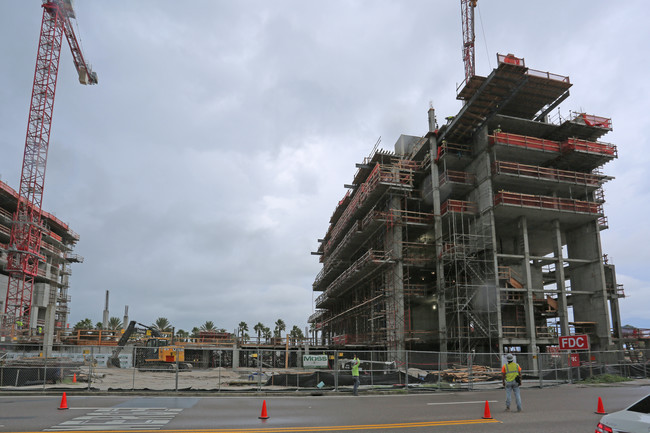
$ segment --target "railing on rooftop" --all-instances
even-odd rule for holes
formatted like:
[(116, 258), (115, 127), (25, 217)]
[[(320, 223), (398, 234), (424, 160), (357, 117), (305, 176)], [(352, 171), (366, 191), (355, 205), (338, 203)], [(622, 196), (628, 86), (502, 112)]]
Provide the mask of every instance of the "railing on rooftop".
[[(544, 71), (536, 70), (528, 68), (526, 71), (526, 74), (532, 76), (561, 82), (570, 83), (569, 77)], [(512, 54), (502, 55), (504, 54), (497, 54), (497, 60), (499, 64), (506, 64), (524, 67), (525, 69), (525, 59), (516, 57)]]
[(525, 207), (531, 207), (543, 209), (553, 209), (557, 210), (596, 214), (600, 214), (602, 211), (601, 207), (596, 203), (584, 201), (561, 198), (544, 196), (540, 196), (506, 192), (500, 192), (494, 195), (494, 205), (504, 204)]
[(571, 171), (521, 164), (515, 162), (501, 161), (495, 161), (492, 165), (492, 174), (512, 174), (531, 177), (538, 179), (545, 179), (555, 181), (559, 181), (575, 183), (585, 185), (593, 185), (595, 186), (600, 184), (600, 177), (594, 174)]
[(581, 140), (573, 138), (570, 138), (560, 144), (563, 152), (573, 151), (577, 151), (596, 154), (610, 155), (614, 157), (618, 157), (616, 145), (599, 142), (593, 142), (585, 140)]
[(494, 132), (494, 134), (488, 136), (489, 144), (492, 145), (498, 144), (522, 147), (528, 149), (538, 150), (550, 152), (555, 152), (559, 153), (561, 150), (560, 142), (527, 136), (502, 132)]

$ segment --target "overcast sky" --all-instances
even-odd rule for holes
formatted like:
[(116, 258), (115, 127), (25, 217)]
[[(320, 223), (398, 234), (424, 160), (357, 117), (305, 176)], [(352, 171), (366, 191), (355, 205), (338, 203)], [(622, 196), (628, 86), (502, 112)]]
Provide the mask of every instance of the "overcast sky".
[[(355, 164), (367, 156), (380, 136), (383, 147), (390, 150), (401, 133), (421, 136), (427, 131), (427, 110), (431, 101), (440, 119), (457, 113), (462, 104), (455, 99), (456, 84), (463, 80), (460, 1), (396, 1), (234, 1), (114, 0), (107, 2), (77, 0), (78, 32), (86, 59), (99, 75), (99, 86), (79, 85), (67, 44), (62, 51), (43, 205), (82, 236), (75, 252), (85, 257), (85, 263), (72, 265), (70, 325), (84, 318), (101, 321), (105, 292), (110, 289), (110, 315), (122, 318), (126, 304), (131, 318), (147, 324), (163, 315), (177, 328), (188, 330), (209, 320), (231, 332), (243, 320), (251, 327), (259, 321), (271, 328), (278, 318), (304, 329), (314, 304), (311, 284), (322, 266), (311, 253), (327, 230), (329, 218), (355, 172)], [(496, 65), (496, 53), (512, 53), (525, 58), (528, 67), (569, 76), (573, 85), (570, 98), (559, 107), (562, 114), (575, 110), (613, 118), (614, 131), (601, 139), (618, 145), (619, 159), (604, 166), (604, 172), (617, 178), (604, 186), (610, 229), (602, 232), (603, 253), (608, 254), (628, 297), (621, 301), (623, 323), (650, 328), (650, 225), (646, 220), (650, 210), (648, 169), (649, 83), (647, 1), (480, 1), (476, 21), (476, 74), (487, 76)], [(0, 179), (18, 188), (41, 17), (40, 0), (3, 1), (0, 53)]]

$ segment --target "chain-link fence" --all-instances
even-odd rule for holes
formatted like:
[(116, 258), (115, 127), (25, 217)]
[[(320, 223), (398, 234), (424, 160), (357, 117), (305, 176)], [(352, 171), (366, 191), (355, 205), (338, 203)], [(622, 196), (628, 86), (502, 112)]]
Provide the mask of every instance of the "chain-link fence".
[[(113, 346), (58, 346), (45, 358), (41, 346), (0, 346), (0, 389), (24, 390), (69, 387), (81, 390), (117, 391), (122, 390), (246, 392), (275, 391), (352, 392), (351, 362), (355, 354), (359, 357), (361, 392), (401, 389), (411, 392), (461, 389), (466, 390), (501, 387), (501, 367), (505, 364), (504, 355), (480, 353), (449, 353), (414, 351), (360, 351), (336, 350), (248, 348), (177, 348), (163, 354), (161, 349), (140, 346), (124, 348), (113, 362)], [(650, 349), (626, 351), (572, 352), (558, 351), (535, 354), (514, 352), (516, 361), (522, 368), (523, 386), (549, 386), (555, 384), (580, 381), (605, 374), (633, 378), (648, 378)]]

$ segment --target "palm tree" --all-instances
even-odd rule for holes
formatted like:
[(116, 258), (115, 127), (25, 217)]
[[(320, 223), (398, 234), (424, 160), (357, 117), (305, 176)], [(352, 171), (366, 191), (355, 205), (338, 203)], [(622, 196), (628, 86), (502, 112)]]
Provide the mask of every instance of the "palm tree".
[(101, 322), (97, 322), (95, 326), (95, 329), (101, 330), (103, 327), (103, 323)]
[(257, 333), (258, 343), (260, 342), (261, 336), (262, 333), (265, 327), (261, 322), (259, 322), (254, 326), (253, 330)]
[(167, 318), (163, 317), (158, 317), (152, 326), (153, 327), (162, 332), (167, 332), (171, 330), (171, 324)]
[(108, 329), (111, 330), (115, 330), (122, 329), (123, 327), (122, 320), (117, 317), (111, 317), (108, 321)]
[(298, 342), (300, 340), (304, 339), (304, 335), (301, 329), (296, 325), (294, 325), (290, 332), (290, 337), (294, 342)]
[(211, 321), (206, 321), (202, 326), (201, 324), (200, 330), (206, 332), (216, 332), (217, 330), (213, 322)]
[(91, 319), (87, 318), (78, 322), (74, 325), (74, 329), (76, 330), (83, 329), (93, 329), (93, 325)]
[(192, 338), (198, 338), (200, 330), (198, 327), (193, 327), (192, 330), (191, 334)]
[(262, 332), (266, 342), (268, 342), (272, 335), (270, 328), (266, 327), (265, 326)]
[(275, 327), (274, 334), (275, 337), (280, 338), (282, 337), (281, 333), (286, 329), (286, 325), (285, 323), (282, 319), (278, 319), (275, 323)]
[(179, 329), (176, 333), (177, 339), (178, 337), (181, 341), (185, 341), (188, 338), (190, 334), (188, 332), (181, 329)]
[(244, 333), (248, 331), (249, 330), (248, 326), (246, 322), (243, 321), (239, 323), (238, 328), (238, 336), (241, 338), (243, 338)]

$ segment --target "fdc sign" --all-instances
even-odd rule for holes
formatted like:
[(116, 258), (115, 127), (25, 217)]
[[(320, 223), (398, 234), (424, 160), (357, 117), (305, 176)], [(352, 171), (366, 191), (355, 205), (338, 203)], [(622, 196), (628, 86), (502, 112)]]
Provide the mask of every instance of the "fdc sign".
[(589, 340), (588, 335), (574, 335), (570, 336), (559, 336), (559, 346), (560, 350), (589, 350)]

